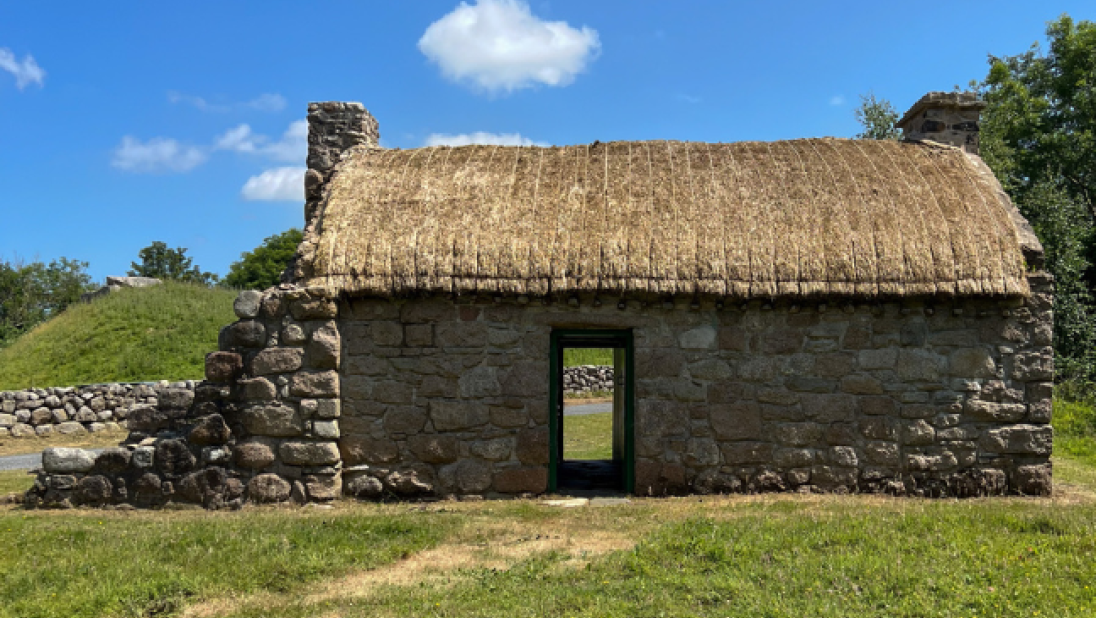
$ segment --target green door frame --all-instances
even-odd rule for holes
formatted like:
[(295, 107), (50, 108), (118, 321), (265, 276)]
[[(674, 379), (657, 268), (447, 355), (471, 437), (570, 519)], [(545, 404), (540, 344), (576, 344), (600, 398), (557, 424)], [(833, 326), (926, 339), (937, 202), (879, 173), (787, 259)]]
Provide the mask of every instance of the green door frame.
[(625, 349), (624, 450), (623, 456), (624, 490), (628, 493), (634, 493), (635, 479), (634, 417), (635, 401), (634, 376), (634, 337), (631, 329), (610, 330), (602, 329), (553, 329), (550, 338), (550, 385), (549, 444), (550, 456), (548, 482), (548, 491), (555, 492), (558, 488), (558, 468), (561, 458), (561, 445), (559, 439), (560, 419), (563, 403), (563, 351), (565, 347), (584, 347), (582, 342), (587, 341), (598, 347), (619, 347)]

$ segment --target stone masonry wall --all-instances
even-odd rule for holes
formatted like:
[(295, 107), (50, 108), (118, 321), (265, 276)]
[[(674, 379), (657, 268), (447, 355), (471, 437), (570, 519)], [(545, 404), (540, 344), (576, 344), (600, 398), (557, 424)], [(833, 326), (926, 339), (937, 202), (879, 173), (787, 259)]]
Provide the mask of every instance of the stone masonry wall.
[(905, 140), (929, 140), (958, 147), (972, 154), (979, 154), (980, 113), (985, 107), (985, 102), (979, 100), (975, 93), (939, 92), (930, 92), (917, 101), (895, 126), (903, 130)]
[(784, 306), (755, 302), (730, 310), (678, 301), (671, 309), (629, 301), (623, 311), (610, 306), (500, 303), (458, 304), (442, 300), (352, 301), (339, 319), (344, 345), (341, 451), (349, 488), (358, 495), (503, 494), (544, 491), (548, 458), (548, 342), (552, 327), (634, 328), (636, 351), (636, 493), (646, 494), (788, 490), (866, 491), (916, 495), (1047, 494), (1050, 490), (1052, 356), (1050, 279), (1032, 275), (1032, 300)]
[(79, 449), (52, 449), (27, 503), (38, 506), (127, 503), (154, 506), (180, 500), (217, 508), (251, 502), (330, 500), (342, 493), (365, 498), (537, 494), (547, 486), (549, 338), (553, 328), (632, 328), (636, 353), (636, 494), (652, 494), (797, 490), (885, 492), (900, 495), (973, 496), (1011, 493), (1045, 495), (1051, 490), (1051, 283), (1048, 275), (1034, 274), (1031, 300), (908, 301), (891, 303), (790, 305), (756, 302), (722, 308), (711, 301), (530, 303), (522, 299), (337, 300), (286, 285), (266, 293), (242, 292), (234, 307), (240, 320), (222, 330), (220, 350), (207, 356), (207, 380), (192, 389), (159, 389), (156, 406), (140, 406), (129, 413), (130, 439), (98, 457)]
[(166, 387), (194, 389), (195, 381), (170, 383), (163, 381), (159, 383), (119, 383), (64, 387), (34, 388), (17, 391), (0, 391), (0, 437), (27, 438), (58, 434), (69, 435), (125, 428), (130, 411), (138, 406), (157, 404), (156, 389)]
[(264, 293), (243, 291), (233, 305), (239, 320), (221, 330), (219, 350), (206, 356), (206, 380), (192, 389), (166, 388), (156, 391), (156, 406), (140, 406), (132, 410), (127, 421), (131, 432), (125, 444), (97, 456), (81, 449), (46, 449), (41, 475), (25, 499), (30, 506), (109, 505), (122, 503), (156, 507), (172, 502), (192, 502), (212, 508), (239, 506), (245, 502), (317, 501), (335, 499), (342, 489), (338, 445), (340, 337), (335, 322), (336, 302), (286, 285)]

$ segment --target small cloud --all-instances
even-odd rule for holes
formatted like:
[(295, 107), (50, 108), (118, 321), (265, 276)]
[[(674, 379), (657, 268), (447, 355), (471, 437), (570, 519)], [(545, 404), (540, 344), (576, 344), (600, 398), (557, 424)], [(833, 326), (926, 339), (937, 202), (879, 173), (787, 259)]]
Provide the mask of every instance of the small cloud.
[(173, 138), (155, 137), (144, 142), (132, 136), (124, 136), (121, 143), (114, 151), (111, 164), (114, 168), (137, 173), (160, 172), (187, 172), (204, 163), (214, 151), (226, 151), (258, 156), (280, 162), (301, 162), (307, 157), (307, 121), (301, 120), (290, 124), (279, 140), (274, 140), (264, 135), (254, 133), (248, 124), (241, 124), (214, 138), (211, 144), (197, 146), (183, 144)]
[(241, 195), (245, 200), (254, 201), (291, 201), (302, 202), (304, 198), (304, 175), (307, 168), (301, 167), (282, 167), (267, 170), (256, 176), (249, 178), (241, 190)]
[(702, 102), (702, 98), (682, 93), (678, 93), (676, 96), (677, 99), (684, 102), (692, 104), (696, 104)]
[(115, 168), (130, 172), (141, 173), (170, 172), (186, 172), (203, 163), (207, 158), (207, 154), (202, 148), (183, 144), (171, 138), (156, 137), (144, 142), (130, 136), (124, 136), (121, 143), (114, 151), (111, 164)]
[(657, 39), (662, 40), (666, 38), (666, 34), (664, 30), (660, 29), (656, 29), (654, 33), (654, 37)]
[(286, 106), (287, 102), (285, 98), (278, 94), (262, 94), (255, 98), (242, 104), (242, 106), (259, 111), (268, 112), (277, 112), (283, 110)]
[(307, 157), (308, 141), (308, 125), (305, 119), (292, 122), (278, 141), (270, 143), (260, 149), (258, 153), (276, 160), (289, 162), (296, 161), (302, 161)]
[(22, 90), (32, 82), (42, 88), (44, 84), (45, 71), (40, 67), (32, 56), (28, 54), (20, 61), (9, 48), (0, 48), (0, 69), (9, 73), (15, 77), (17, 89)]
[(548, 146), (549, 144), (542, 142), (536, 142), (517, 133), (498, 134), (485, 132), (475, 132), (466, 134), (430, 134), (425, 141), (424, 146), (462, 146), (475, 144), (484, 145), (523, 146)]
[(229, 130), (214, 140), (214, 149), (261, 155), (278, 161), (293, 162), (303, 160), (307, 154), (307, 121), (300, 120), (291, 123), (279, 140), (275, 141), (264, 135), (253, 133), (249, 125), (243, 124)]
[(245, 124), (239, 126), (229, 130), (215, 139), (214, 148), (221, 150), (227, 150), (239, 152), (254, 152), (256, 148), (255, 140), (249, 125)]
[(464, 2), (451, 12), (430, 25), (417, 43), (420, 51), (439, 66), (445, 77), (456, 82), (469, 82), (487, 91), (511, 91), (540, 84), (551, 86), (567, 86), (599, 54), (600, 44), (597, 31), (584, 26), (577, 29), (562, 21), (545, 21), (532, 14), (527, 3), (520, 0), (479, 0), (471, 6)]
[(203, 112), (216, 113), (226, 113), (234, 109), (251, 110), (266, 112), (278, 112), (286, 107), (286, 99), (278, 94), (262, 94), (252, 100), (234, 103), (213, 103), (202, 97), (181, 93), (177, 91), (169, 91), (167, 95), (168, 101), (174, 104), (185, 104), (190, 105)]
[(836, 95), (831, 97), (829, 101), (829, 105), (834, 106), (841, 106), (845, 104), (847, 99), (842, 95)]

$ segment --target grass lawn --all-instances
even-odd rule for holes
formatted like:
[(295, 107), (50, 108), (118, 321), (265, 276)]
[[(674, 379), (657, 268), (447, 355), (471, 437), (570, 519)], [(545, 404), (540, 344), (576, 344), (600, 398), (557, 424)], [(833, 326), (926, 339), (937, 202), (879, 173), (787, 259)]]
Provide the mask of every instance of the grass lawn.
[[(863, 496), (780, 495), (639, 499), (618, 507), (558, 509), (527, 501), (452, 502), (384, 505), (339, 501), (333, 509), (252, 507), (237, 513), (91, 511), (47, 512), (0, 506), (0, 531), (8, 543), (0, 556), (0, 617), (77, 616), (311, 616), (882, 616), (1091, 616), (1096, 608), (1096, 468), (1064, 454), (1055, 461), (1060, 491), (1051, 499), (916, 500)], [(16, 477), (0, 472), (0, 488), (11, 488)]]
[(24, 492), (32, 486), (34, 479), (26, 470), (4, 470), (0, 472), (0, 499), (11, 493)]
[(612, 413), (600, 413), (586, 415), (564, 416), (564, 459), (571, 460), (606, 460), (612, 458)]
[(613, 366), (613, 350), (608, 348), (564, 348), (564, 367), (570, 367), (588, 365), (602, 365)]
[(79, 303), (20, 337), (8, 347), (0, 349), (0, 390), (110, 382), (199, 379), (204, 375), (204, 354), (216, 350), (218, 330), (236, 320), (232, 308), (236, 292), (232, 290), (166, 282), (158, 286), (136, 289), (123, 289), (89, 303)]
[[(1056, 441), (1054, 498), (1044, 499), (921, 500), (866, 496), (776, 494), (633, 500), (625, 505), (563, 509), (524, 500), (385, 505), (338, 500), (331, 509), (255, 507), (238, 512), (25, 511), (15, 506), (0, 506), (0, 533), (7, 542), (0, 554), (0, 617), (179, 615), (191, 617), (558, 616), (653, 617), (657, 616), (870, 617), (1088, 617), (1096, 613), (1096, 443), (1087, 432), (1069, 429)], [(32, 482), (24, 473), (0, 473), (0, 495)], [(578, 418), (593, 432), (606, 431), (604, 414)]]
[[(10, 513), (18, 546), (66, 547), (16, 559), (0, 558), (6, 593), (0, 593), (0, 616), (131, 615), (182, 608), (182, 616), (501, 616), (917, 616), (1090, 616), (1096, 609), (1096, 566), (1096, 504), (1089, 493), (1068, 493), (1051, 500), (1010, 499), (935, 501), (867, 497), (781, 495), (634, 500), (630, 505), (562, 510), (523, 501), (394, 506), (341, 503), (332, 511), (253, 509), (239, 513)], [(99, 586), (94, 581), (104, 577), (127, 584)]]

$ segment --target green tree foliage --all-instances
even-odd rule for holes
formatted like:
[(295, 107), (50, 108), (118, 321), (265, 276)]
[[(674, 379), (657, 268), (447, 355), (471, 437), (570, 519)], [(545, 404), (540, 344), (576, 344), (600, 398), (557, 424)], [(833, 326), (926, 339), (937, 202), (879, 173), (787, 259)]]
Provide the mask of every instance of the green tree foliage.
[(139, 255), (141, 263), (131, 262), (131, 270), (127, 272), (129, 276), (153, 277), (163, 280), (169, 280), (210, 285), (218, 282), (218, 276), (214, 273), (202, 271), (199, 266), (193, 266), (193, 258), (187, 257), (185, 248), (170, 249), (164, 242), (155, 241), (150, 245), (140, 250)]
[(93, 288), (90, 276), (86, 273), (87, 263), (62, 257), (47, 264), (40, 262), (25, 264), (0, 262), (0, 346), (6, 345), (38, 324), (58, 314), (68, 306), (78, 301), (81, 294), (89, 291)]
[(1055, 346), (1058, 353), (1059, 377), (1096, 380), (1096, 332), (1094, 300), (1096, 241), (1096, 24), (1063, 16), (1047, 25), (1048, 50), (1035, 45), (1020, 55), (989, 58), (990, 69), (980, 91), (987, 105), (981, 120), (981, 153), (1023, 214), (1031, 222), (1047, 252), (1047, 268), (1056, 278)]
[(860, 139), (895, 140), (900, 138), (902, 133), (900, 129), (895, 128), (894, 124), (900, 117), (890, 102), (885, 99), (877, 99), (873, 92), (867, 95), (860, 95), (861, 104), (854, 111), (855, 118), (862, 126), (864, 130), (855, 136)]
[(232, 264), (228, 274), (221, 283), (226, 286), (239, 289), (263, 290), (279, 283), (281, 274), (287, 267), (295, 254), (297, 247), (303, 239), (303, 233), (296, 227), (282, 233), (267, 237), (260, 246), (249, 252), (242, 253), (240, 260)]

